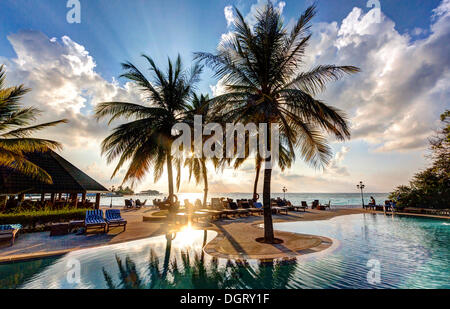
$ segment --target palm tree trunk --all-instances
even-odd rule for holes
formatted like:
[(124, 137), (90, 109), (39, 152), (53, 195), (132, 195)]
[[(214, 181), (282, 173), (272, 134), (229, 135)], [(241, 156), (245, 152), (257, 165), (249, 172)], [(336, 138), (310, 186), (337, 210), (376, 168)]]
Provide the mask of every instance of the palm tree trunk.
[(265, 163), (264, 178), (263, 194), (264, 214), (264, 237), (266, 243), (274, 243), (275, 241), (273, 226), (272, 216), (271, 199), (271, 179), (272, 169), (270, 165), (270, 157), (266, 159)]
[(171, 154), (168, 154), (167, 157), (167, 164), (168, 176), (169, 198), (170, 208), (173, 209), (174, 205), (174, 199), (173, 201), (174, 196), (173, 179), (172, 162), (172, 158)]
[(172, 239), (173, 241), (174, 237), (172, 234), (166, 234), (166, 247), (163, 265), (162, 281), (166, 279), (169, 267), (171, 251)]
[(5, 211), (6, 207), (7, 200), (7, 196), (0, 196), (0, 207), (2, 211)]
[(260, 173), (261, 167), (261, 162), (262, 161), (258, 160), (255, 167), (256, 171), (256, 175), (254, 183), (253, 194), (253, 200), (256, 202), (258, 200), (257, 195), (257, 190)]
[(201, 161), (203, 177), (204, 185), (204, 190), (203, 207), (205, 207), (206, 209), (207, 205), (208, 189), (208, 182), (207, 171), (205, 161), (203, 158)]
[[(3, 210), (1, 211), (5, 211), (7, 202), (7, 197), (6, 195), (4, 196), (0, 196), (0, 208)], [(4, 174), (2, 172), (0, 175), (0, 184), (2, 187), (6, 186), (6, 178)]]

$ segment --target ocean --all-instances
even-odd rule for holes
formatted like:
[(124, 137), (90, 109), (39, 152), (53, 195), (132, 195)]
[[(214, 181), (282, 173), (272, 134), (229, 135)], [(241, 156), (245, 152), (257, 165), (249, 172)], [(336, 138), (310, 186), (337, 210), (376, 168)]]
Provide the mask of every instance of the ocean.
[[(290, 200), (293, 205), (300, 205), (302, 201), (306, 201), (310, 207), (312, 201), (319, 200), (321, 204), (326, 204), (331, 200), (331, 206), (340, 207), (361, 207), (362, 200), (360, 193), (285, 193), (286, 200)], [(112, 207), (124, 207), (124, 200), (131, 198), (134, 200), (139, 199), (142, 201), (147, 200), (147, 205), (151, 207), (153, 199), (163, 199), (165, 195), (158, 195), (160, 196), (140, 195), (135, 195), (123, 197), (101, 197), (101, 206), (110, 206), (112, 202)], [(248, 199), (252, 198), (252, 193), (212, 193), (208, 195), (208, 203), (213, 198), (227, 197), (235, 200), (238, 199)], [(373, 196), (377, 204), (383, 204), (386, 199), (388, 199), (388, 193), (364, 193), (364, 202), (366, 206), (369, 202), (371, 196)], [(187, 199), (192, 203), (197, 199), (203, 200), (203, 193), (178, 193), (177, 196), (182, 205), (184, 204), (184, 200)], [(272, 193), (272, 198), (284, 197), (284, 193)], [(262, 200), (262, 194), (260, 194), (260, 200)]]

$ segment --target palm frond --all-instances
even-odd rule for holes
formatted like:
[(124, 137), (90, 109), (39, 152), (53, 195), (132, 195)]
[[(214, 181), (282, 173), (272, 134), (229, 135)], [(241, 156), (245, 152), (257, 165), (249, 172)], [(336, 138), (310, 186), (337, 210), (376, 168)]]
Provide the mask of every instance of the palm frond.
[(28, 127), (16, 129), (2, 134), (0, 134), (0, 136), (4, 138), (13, 137), (21, 138), (24, 137), (29, 137), (32, 133), (51, 127), (53, 127), (59, 124), (66, 123), (69, 121), (67, 119), (63, 119), (61, 120), (55, 121), (36, 125)]
[(301, 90), (313, 95), (317, 94), (325, 89), (327, 83), (331, 81), (336, 81), (343, 77), (345, 73), (346, 74), (350, 74), (360, 72), (359, 68), (352, 66), (319, 65), (310, 71), (301, 73), (285, 85), (284, 84), (284, 89), (288, 89), (294, 87), (297, 89)]
[(20, 152), (11, 151), (4, 148), (0, 147), (0, 166), (8, 168), (12, 170), (28, 176), (34, 179), (50, 184), (52, 183), (52, 179), (50, 175), (44, 170), (30, 161)]

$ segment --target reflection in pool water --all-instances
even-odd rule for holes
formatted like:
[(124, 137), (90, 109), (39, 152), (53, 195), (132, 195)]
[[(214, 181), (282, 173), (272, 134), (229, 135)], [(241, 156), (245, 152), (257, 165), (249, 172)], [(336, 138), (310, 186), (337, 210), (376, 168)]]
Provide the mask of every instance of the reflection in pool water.
[[(70, 253), (62, 257), (14, 264), (0, 265), (0, 283), (3, 288), (19, 286), (23, 288), (224, 288), (450, 288), (449, 276), (450, 268), (450, 233), (448, 221), (407, 217), (389, 217), (365, 214), (340, 217), (325, 221), (282, 223), (276, 225), (276, 229), (287, 231), (325, 236), (338, 240), (339, 247), (330, 253), (309, 255), (296, 261), (285, 262), (231, 261), (213, 258), (203, 253), (202, 247), (216, 236), (216, 232), (187, 229), (179, 233), (162, 236), (99, 248), (82, 250)], [(377, 260), (380, 264), (380, 282), (376, 285), (368, 283), (367, 275), (371, 268), (367, 264), (369, 260)], [(80, 264), (80, 281), (74, 280), (73, 273), (77, 260)], [(20, 280), (9, 280), (15, 271), (20, 273)], [(27, 266), (27, 273), (22, 272), (23, 266)], [(36, 266), (33, 273), (30, 265)]]

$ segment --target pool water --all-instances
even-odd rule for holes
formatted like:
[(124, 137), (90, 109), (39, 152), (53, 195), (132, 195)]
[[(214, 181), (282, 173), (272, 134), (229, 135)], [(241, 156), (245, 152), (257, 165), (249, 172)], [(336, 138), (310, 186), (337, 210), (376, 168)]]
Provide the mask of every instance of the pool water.
[(99, 248), (80, 250), (65, 255), (61, 257), (0, 265), (0, 288), (224, 288), (389, 288), (450, 288), (450, 221), (424, 218), (362, 214), (338, 217), (325, 221), (281, 223), (274, 226), (278, 230), (325, 236), (335, 239), (333, 247), (325, 251), (304, 256), (294, 261), (261, 263), (255, 260), (236, 262), (213, 258), (203, 253), (202, 247), (218, 234), (213, 231), (191, 230), (187, 229), (178, 233)]

